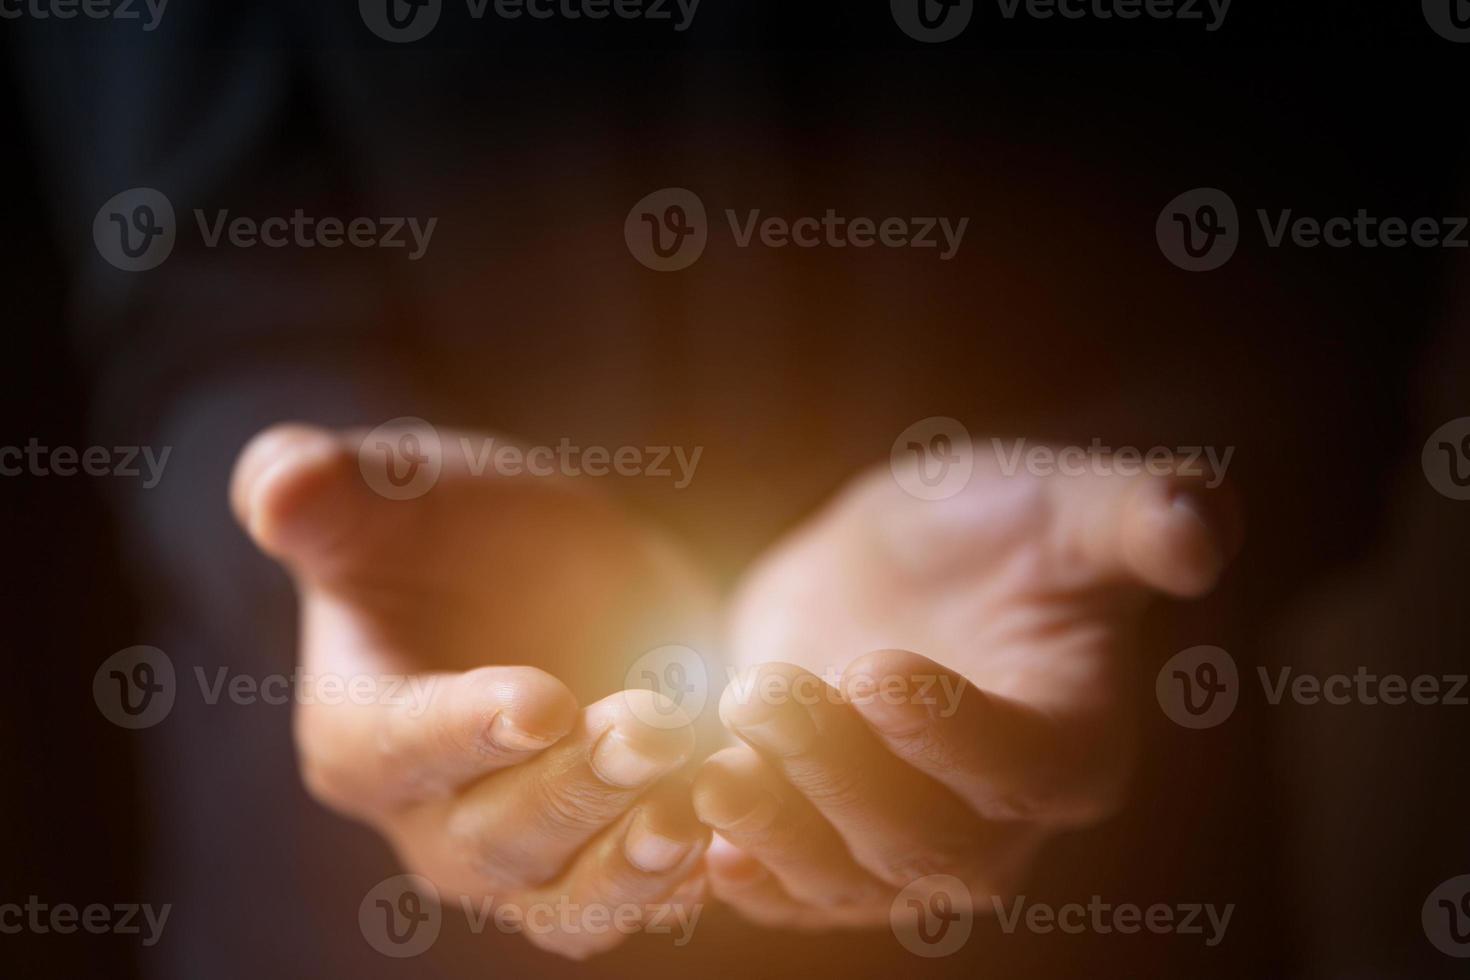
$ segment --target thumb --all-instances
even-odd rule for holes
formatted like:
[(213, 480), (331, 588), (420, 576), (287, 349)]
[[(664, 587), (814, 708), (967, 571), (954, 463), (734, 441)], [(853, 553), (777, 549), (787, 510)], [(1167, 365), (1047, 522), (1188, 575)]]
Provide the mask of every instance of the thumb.
[(238, 521), (261, 550), (298, 571), (309, 574), (323, 573), (362, 550), (370, 538), (379, 538), (391, 527), (411, 518), (408, 510), (372, 491), (359, 466), (358, 441), (350, 435), (295, 423), (273, 426), (254, 437), (239, 454), (231, 480), (230, 505)]
[(1228, 485), (1206, 490), (1201, 481), (1173, 475), (1059, 477), (1050, 483), (1062, 544), (1104, 575), (1128, 581), (1181, 598), (1199, 597), (1212, 589), (1240, 546), (1241, 523), (1237, 501)]

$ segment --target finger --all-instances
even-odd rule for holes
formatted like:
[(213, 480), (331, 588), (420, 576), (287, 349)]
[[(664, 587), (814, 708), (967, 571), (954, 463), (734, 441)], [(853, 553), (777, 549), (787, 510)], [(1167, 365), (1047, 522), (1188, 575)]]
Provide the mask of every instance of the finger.
[(888, 921), (889, 897), (869, 905), (824, 907), (805, 904), (789, 895), (769, 868), (717, 834), (705, 856), (710, 895), (720, 900), (750, 922), (769, 928), (809, 931), (829, 930), (833, 928), (868, 928)]
[[(489, 662), (535, 662), (560, 676), (586, 678), (582, 693), (607, 691), (624, 679), (624, 668), (611, 657), (575, 657), (569, 652), (616, 640), (621, 649), (644, 651), (676, 639), (697, 642), (714, 602), (711, 591), (672, 545), (622, 513), (615, 502), (574, 479), (524, 468), (503, 474), (487, 461), (498, 438), (425, 427), (416, 438), (416, 465), (436, 478), (407, 500), (386, 496), (380, 433), (335, 432), (303, 426), (281, 426), (262, 433), (241, 453), (231, 485), (232, 507), (254, 540), (291, 572), (304, 598), (303, 653), (311, 668), (350, 672), (363, 660), (432, 664), (442, 669), (468, 669)], [(576, 602), (579, 615), (567, 617), (568, 600)], [(667, 614), (647, 616), (655, 602)]]
[(1193, 598), (1212, 590), (1239, 544), (1240, 524), (1233, 496), (1227, 488), (1207, 489), (1203, 480), (1146, 474), (1128, 477), (1099, 473), (1079, 476), (1051, 476), (1044, 481), (1056, 522), (1056, 553), (1076, 555), (1103, 576), (1134, 582), (1176, 596)]
[(804, 904), (789, 896), (781, 884), (761, 862), (720, 836), (715, 836), (706, 855), (706, 862), (710, 893), (748, 920), (765, 928), (806, 929), (822, 928), (827, 924), (813, 907)]
[(983, 817), (992, 820), (1026, 820), (1062, 825), (1091, 823), (1113, 812), (1120, 801), (1130, 758), (1127, 726), (1093, 723), (1089, 715), (1063, 721), (1024, 704), (975, 688), (966, 678), (918, 654), (886, 649), (857, 658), (843, 673), (842, 694), (894, 756), (953, 791)]
[[(435, 479), (403, 499), (383, 493), (384, 481), (369, 481), (394, 461), (385, 461), (373, 433), (359, 430), (336, 431), (305, 425), (283, 424), (260, 433), (242, 450), (233, 472), (229, 494), (233, 513), (259, 547), (308, 580), (329, 580), (343, 572), (360, 572), (365, 565), (380, 578), (408, 563), (421, 574), (458, 566), (450, 558), (465, 548), (477, 553), (491, 524), (504, 525), (509, 511), (531, 525), (545, 517), (547, 507), (560, 505), (559, 518), (594, 538), (581, 521), (595, 522), (605, 512), (595, 495), (579, 492), (569, 480), (535, 475), (526, 470), (505, 476), (493, 467), (480, 465), (465, 448), (472, 438), (461, 433), (428, 428), (414, 443), (414, 472), (431, 472)], [(480, 437), (480, 454), (494, 446), (494, 438)], [(580, 502), (574, 509), (560, 506), (571, 500)], [(379, 567), (391, 558), (393, 567)], [(524, 493), (534, 485), (537, 494)]]
[(688, 878), (708, 844), (712, 833), (697, 818), (690, 800), (688, 783), (676, 777), (662, 782), (642, 798), (626, 816), (579, 856), (568, 875), (569, 892), (579, 903), (599, 902), (610, 906), (650, 904), (667, 899)]
[(1227, 484), (1211, 487), (1205, 479), (1190, 476), (1180, 460), (1155, 464), (1156, 473), (1118, 474), (1107, 457), (1080, 472), (1008, 473), (983, 453), (974, 463), (990, 467), (953, 496), (939, 501), (917, 500), (903, 493), (891, 480), (872, 479), (853, 500), (887, 551), (905, 567), (935, 575), (984, 561), (1026, 535), (1047, 534), (1045, 553), (1057, 581), (1121, 583), (1183, 597), (1199, 596), (1211, 590), (1241, 543), (1241, 521), (1235, 496)]
[(596, 921), (609, 924), (606, 928), (580, 929), (573, 934), (551, 937), (549, 945), (561, 954), (579, 958), (610, 948), (651, 922), (667, 923), (671, 910), (688, 922), (688, 908), (659, 911), (674, 901), (685, 907), (698, 901), (698, 889), (680, 895), (680, 891), (696, 871), (711, 835), (693, 814), (687, 782), (674, 778), (661, 782), (630, 811), (579, 854), (563, 880), (540, 893), (536, 900), (568, 902), (573, 915), (583, 922)]
[(797, 666), (786, 664), (766, 664), (752, 670), (725, 691), (720, 707), (722, 721), (773, 765), (832, 824), (858, 863), (887, 883), (901, 885), (928, 874), (947, 873), (979, 880), (1009, 872), (1016, 843), (1030, 832), (1020, 826), (985, 823), (949, 790), (892, 755), (839, 693)]
[(349, 691), (364, 679), (375, 688), (367, 696), (302, 704), (296, 717), (296, 735), (305, 779), (315, 796), (339, 809), (355, 813), (371, 813), (419, 801), (446, 797), (471, 780), (531, 758), (569, 733), (577, 719), (577, 703), (569, 690), (551, 675), (530, 667), (486, 667), (458, 674), (384, 675), (361, 674), (343, 680)]
[(821, 906), (855, 906), (876, 901), (886, 892), (882, 884), (854, 861), (842, 839), (810, 802), (798, 793), (750, 747), (742, 745), (717, 752), (703, 764), (694, 782), (693, 805), (702, 820), (720, 832), (721, 836), (769, 869), (790, 896), (803, 903)]
[(319, 427), (284, 423), (258, 434), (241, 452), (230, 481), (230, 504), (236, 518), (263, 551), (295, 567), (311, 570), (336, 559), (345, 550), (361, 547), (363, 535), (382, 535), (387, 526), (403, 522), (406, 508), (385, 506), (393, 502), (374, 494), (358, 472), (356, 455), (342, 435)]
[[(491, 886), (528, 887), (541, 885), (558, 877), (578, 851), (629, 808), (651, 784), (682, 766), (694, 749), (694, 733), (689, 723), (668, 727), (677, 710), (667, 698), (652, 691), (632, 690), (612, 695), (586, 709), (573, 733), (529, 762), (487, 777), (444, 808), (448, 862), (465, 865)], [(659, 726), (642, 720), (659, 717)]]

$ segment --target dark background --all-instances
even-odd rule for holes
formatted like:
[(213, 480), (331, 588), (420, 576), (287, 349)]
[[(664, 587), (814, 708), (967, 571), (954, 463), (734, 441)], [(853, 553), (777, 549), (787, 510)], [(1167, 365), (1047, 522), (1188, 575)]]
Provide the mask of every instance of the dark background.
[[(961, 40), (929, 49), (895, 30), (885, 4), (704, 3), (688, 36), (616, 22), (520, 31), (439, 31), (413, 51), (379, 44), (339, 2), (304, 15), (266, 3), (244, 20), (287, 25), (266, 39), (174, 3), (156, 37), (134, 38), (3, 21), (6, 214), (0, 250), (9, 349), (3, 444), (89, 445), (123, 410), (108, 365), (136, 344), (161, 367), (129, 375), (142, 428), (239, 350), (228, 321), (270, 318), (269, 301), (247, 283), (323, 273), (382, 292), (372, 324), (343, 319), (304, 338), (262, 328), (248, 346), (259, 363), (325, 363), (363, 332), (388, 353), (422, 330), (402, 371), (431, 378), (446, 421), (552, 434), (582, 424), (595, 405), (625, 406), (619, 384), (587, 380), (640, 365), (644, 413), (659, 431), (709, 444), (710, 488), (691, 500), (638, 500), (692, 540), (727, 577), (918, 417), (954, 413), (979, 434), (1240, 446), (1231, 473), (1246, 503), (1249, 543), (1220, 593), (1195, 607), (1162, 606), (1151, 615), (1141, 692), (1168, 651), (1207, 641), (1235, 650), (1243, 668), (1307, 656), (1287, 638), (1322, 582), (1394, 548), (1395, 500), (1418, 479), (1418, 446), (1454, 409), (1462, 252), (1265, 248), (1252, 217), (1256, 206), (1318, 216), (1369, 212), (1407, 217), (1465, 214), (1464, 49), (1432, 34), (1415, 6), (1235, 3), (1221, 32), (1175, 23), (1004, 23), (985, 7)], [(1445, 717), (1348, 743), (1318, 733), (1332, 758), (1302, 762), (1308, 739), (1255, 700), (1224, 728), (1184, 739), (1145, 701), (1145, 755), (1130, 809), (1103, 827), (1056, 842), (1038, 872), (1033, 897), (1237, 902), (1227, 944), (1210, 952), (1181, 937), (1005, 937), (983, 923), (965, 956), (941, 967), (906, 958), (900, 968), (1027, 976), (1449, 976), (1457, 965), (1426, 945), (1417, 904), (1438, 881), (1466, 871), (1461, 721)], [(126, 545), (130, 509), (87, 478), (4, 478), (7, 699), (0, 713), (2, 900), (144, 901), (161, 806), (139, 777), (144, 741), (108, 725), (90, 701), (92, 671), (111, 651), (153, 640), (145, 622), (163, 590)], [(151, 296), (96, 331), (76, 325), (93, 209), (115, 190), (150, 182), (108, 152), (137, 111), (141, 145), (204, 113), (228, 125), (236, 108), (192, 72), (264, 47), (278, 52), (288, 92), (254, 152), (194, 176), (178, 209), (308, 199), (323, 213), (392, 213), (384, 200), (445, 216), (424, 268), (374, 270), (375, 257), (232, 256), (240, 277), (209, 280), (220, 318), (151, 316), (169, 302)], [(619, 253), (622, 215), (646, 191), (694, 185), (709, 204), (801, 213), (972, 215), (964, 253), (947, 268), (908, 256), (735, 252), (717, 242), (692, 271), (658, 278)], [(885, 976), (891, 937), (769, 939), (708, 913), (701, 970), (797, 973), (816, 968)], [(1187, 276), (1157, 254), (1152, 219), (1168, 199), (1195, 185), (1226, 188), (1252, 227), (1233, 261), (1217, 273)], [(141, 975), (135, 937), (0, 936), (6, 976)], [(1386, 664), (1464, 665), (1461, 615), (1449, 600), (1420, 609), (1373, 654)], [(1460, 598), (1459, 569), (1430, 552), (1406, 563), (1377, 562), (1376, 597), (1426, 591)], [(636, 947), (578, 969), (517, 953), (520, 969), (618, 975), (642, 968)], [(263, 915), (239, 926), (241, 947), (285, 946), (304, 941)], [(235, 864), (264, 860), (260, 842), (217, 827), (218, 847)], [(253, 975), (245, 952), (222, 949), (195, 976)], [(1300, 849), (1315, 839), (1358, 890), (1339, 890)], [(377, 845), (324, 814), (318, 823), (355, 854)], [(294, 899), (221, 888), (220, 909)], [(109, 77), (137, 94), (88, 113)], [(1465, 521), (1438, 497), (1423, 504), (1455, 529)], [(335, 970), (396, 967), (346, 956)], [(280, 753), (287, 718), (265, 718)], [(740, 504), (735, 529), (708, 517)], [(1350, 870), (1370, 858), (1383, 870), (1366, 880)], [(1312, 766), (1353, 769), (1345, 785)], [(78, 174), (108, 175), (99, 194)], [(187, 254), (167, 268), (189, 276)]]

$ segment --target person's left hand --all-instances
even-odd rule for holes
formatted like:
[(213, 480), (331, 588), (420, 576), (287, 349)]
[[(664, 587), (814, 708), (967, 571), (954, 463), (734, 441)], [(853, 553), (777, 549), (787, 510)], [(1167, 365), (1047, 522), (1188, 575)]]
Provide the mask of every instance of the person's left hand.
[(862, 478), (753, 570), (734, 602), (731, 631), (732, 658), (747, 671), (722, 695), (720, 717), (744, 743), (711, 756), (695, 781), (694, 809), (719, 834), (707, 857), (713, 893), (754, 921), (773, 926), (816, 928), (885, 923), (897, 892), (929, 874), (953, 875), (966, 885), (977, 908), (1012, 891), (1040, 844), (1052, 833), (1097, 822), (1118, 807), (1130, 768), (1134, 741), (1129, 679), (1133, 626), (1153, 593), (1193, 597), (1211, 590), (1236, 545), (1234, 512), (1218, 491), (1175, 477), (1004, 475), (978, 462), (968, 488), (947, 501), (927, 502), (905, 494), (886, 468)]

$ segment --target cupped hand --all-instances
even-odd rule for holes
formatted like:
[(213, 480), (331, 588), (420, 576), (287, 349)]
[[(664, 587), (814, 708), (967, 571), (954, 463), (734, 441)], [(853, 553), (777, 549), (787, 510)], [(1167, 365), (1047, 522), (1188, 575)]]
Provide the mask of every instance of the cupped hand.
[[(576, 480), (474, 473), (453, 447), (459, 434), (442, 434), (437, 483), (414, 499), (390, 499), (372, 491), (361, 470), (364, 434), (284, 425), (260, 434), (241, 454), (231, 486), (232, 508), (258, 546), (285, 566), (295, 581), (301, 604), (300, 654), (306, 675), (335, 679), (345, 696), (297, 699), (294, 728), (305, 785), (321, 801), (380, 830), (411, 871), (429, 878), (444, 899), (517, 906), (546, 901), (607, 907), (637, 926), (628, 909), (652, 916), (664, 902), (698, 900), (708, 832), (695, 817), (681, 769), (694, 752), (694, 732), (670, 702), (651, 691), (623, 691), (626, 670), (644, 651), (673, 642), (702, 644), (709, 628), (711, 597), (675, 550)], [(568, 956), (581, 957), (616, 944), (622, 932), (528, 931), (530, 940)]]
[(719, 833), (706, 860), (713, 892), (752, 919), (770, 925), (813, 928), (884, 923), (899, 891), (933, 874), (957, 877), (978, 909), (1015, 889), (1030, 860), (1048, 835), (1095, 822), (1114, 811), (1123, 796), (1135, 746), (1130, 675), (1134, 628), (1151, 595), (1195, 597), (1212, 589), (1237, 544), (1236, 512), (1224, 492), (1178, 476), (1006, 475), (980, 461), (965, 490), (941, 502), (910, 497), (887, 469), (857, 479), (834, 503), (757, 565), (738, 594), (731, 616), (731, 652), (746, 671), (723, 692), (719, 715), (742, 744), (711, 756), (695, 781), (695, 809)]

